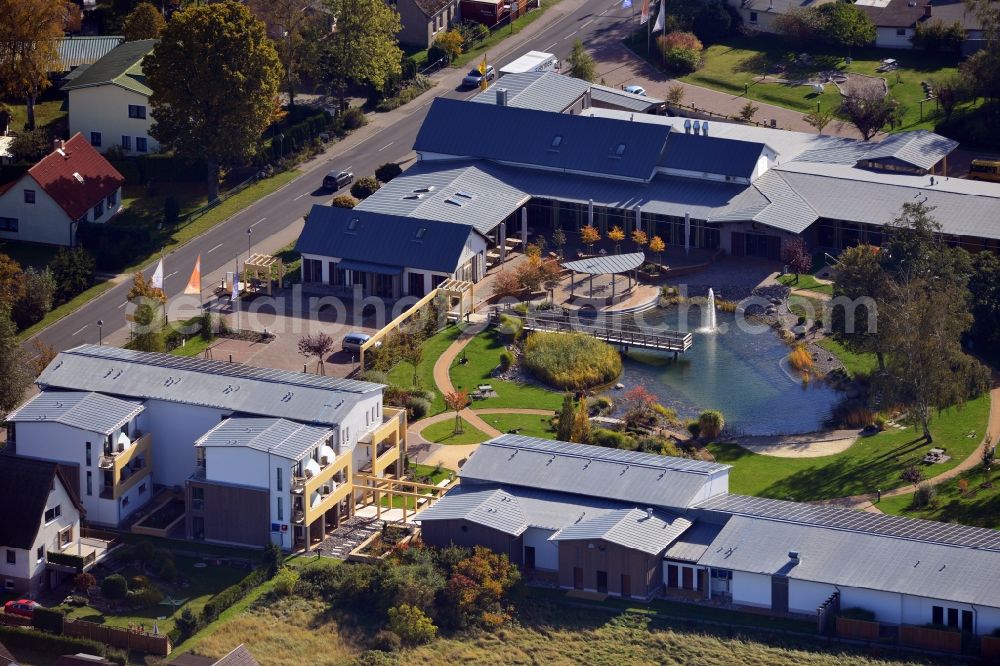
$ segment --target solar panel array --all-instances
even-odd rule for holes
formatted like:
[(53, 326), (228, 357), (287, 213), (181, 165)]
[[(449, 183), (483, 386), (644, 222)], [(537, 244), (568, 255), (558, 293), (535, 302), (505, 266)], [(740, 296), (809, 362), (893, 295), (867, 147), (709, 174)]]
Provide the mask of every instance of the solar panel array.
[(235, 363), (191, 357), (182, 357), (166, 354), (140, 352), (108, 346), (82, 345), (64, 353), (121, 361), (164, 368), (211, 374), (215, 375), (256, 380), (357, 393), (363, 393), (378, 389), (382, 386), (374, 383), (251, 366), (240, 363)]
[(815, 505), (765, 498), (726, 494), (716, 496), (698, 505), (699, 509), (768, 519), (785, 522), (811, 525), (910, 540), (964, 547), (1000, 551), (1000, 531), (955, 524), (878, 514), (838, 507)]

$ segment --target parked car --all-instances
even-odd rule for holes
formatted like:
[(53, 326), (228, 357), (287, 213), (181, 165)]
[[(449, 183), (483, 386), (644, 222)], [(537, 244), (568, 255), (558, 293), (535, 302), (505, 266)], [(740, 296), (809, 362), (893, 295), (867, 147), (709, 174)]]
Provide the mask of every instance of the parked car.
[(631, 85), (624, 88), (625, 92), (645, 97), (647, 95), (645, 90), (643, 87), (636, 85)]
[(354, 173), (346, 171), (333, 172), (332, 171), (323, 178), (323, 188), (327, 190), (336, 191), (350, 184), (354, 181)]
[(4, 612), (10, 614), (28, 618), (32, 618), (35, 608), (40, 607), (39, 603), (35, 601), (26, 599), (10, 600), (4, 604)]
[[(371, 339), (372, 336), (368, 334), (359, 332), (349, 332), (343, 337), (342, 348), (344, 351), (359, 352), (362, 346)], [(381, 341), (377, 341), (373, 347), (377, 348), (381, 346)]]
[(486, 69), (485, 75), (481, 73), (477, 67), (472, 69), (463, 79), (463, 85), (467, 87), (479, 87), (484, 78), (487, 81), (492, 81), (496, 75), (494, 67), (489, 64)]

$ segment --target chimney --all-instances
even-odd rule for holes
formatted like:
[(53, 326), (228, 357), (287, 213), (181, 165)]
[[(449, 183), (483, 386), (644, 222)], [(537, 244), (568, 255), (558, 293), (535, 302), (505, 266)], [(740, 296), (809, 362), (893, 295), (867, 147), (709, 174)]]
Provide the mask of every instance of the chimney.
[(797, 551), (790, 551), (788, 554), (789, 559), (794, 562), (798, 564), (801, 560), (800, 553)]
[(932, 7), (931, 3), (927, 3), (924, 7), (924, 19), (928, 19), (932, 17)]
[(499, 106), (508, 106), (508, 90), (504, 88), (498, 88), (496, 91), (496, 104)]
[(709, 125), (708, 121), (703, 121), (702, 124), (702, 132), (704, 136), (708, 136)]
[(685, 119), (684, 124), (685, 133), (690, 135), (691, 129), (691, 120), (689, 119)]
[(646, 512), (647, 518), (653, 518), (653, 509), (650, 507), (646, 507)]

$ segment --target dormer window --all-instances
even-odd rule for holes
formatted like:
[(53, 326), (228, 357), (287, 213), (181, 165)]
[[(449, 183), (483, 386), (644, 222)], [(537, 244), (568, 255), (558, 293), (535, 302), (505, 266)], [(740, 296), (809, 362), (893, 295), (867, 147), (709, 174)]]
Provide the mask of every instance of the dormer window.
[(355, 217), (351, 219), (348, 223), (347, 227), (347, 231), (355, 231), (357, 228), (359, 223), (359, 219)]
[(556, 149), (560, 147), (563, 140), (563, 138), (560, 134), (553, 137), (551, 144), (551, 148)]
[(622, 157), (626, 149), (626, 144), (620, 142), (613, 153), (617, 157)]

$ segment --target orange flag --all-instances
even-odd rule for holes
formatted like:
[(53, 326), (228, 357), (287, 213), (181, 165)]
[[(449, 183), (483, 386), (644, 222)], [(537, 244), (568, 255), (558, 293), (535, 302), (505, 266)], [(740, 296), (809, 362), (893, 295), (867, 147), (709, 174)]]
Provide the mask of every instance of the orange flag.
[(198, 255), (195, 266), (192, 273), (187, 286), (184, 291), (184, 294), (189, 295), (200, 295), (201, 293), (200, 255)]

